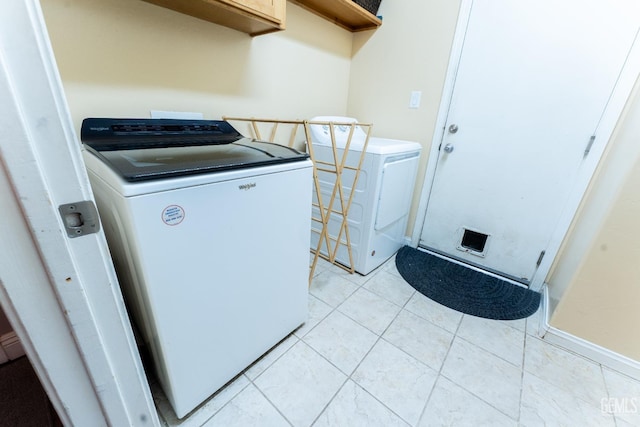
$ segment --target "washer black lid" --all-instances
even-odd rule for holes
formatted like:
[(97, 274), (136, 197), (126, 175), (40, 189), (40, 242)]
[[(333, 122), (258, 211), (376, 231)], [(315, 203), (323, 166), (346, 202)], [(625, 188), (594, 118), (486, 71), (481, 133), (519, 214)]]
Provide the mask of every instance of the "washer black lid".
[(282, 145), (245, 138), (226, 121), (196, 121), (145, 119), (85, 119), (81, 134), (87, 150), (96, 156), (127, 181), (133, 182), (254, 167), (305, 160), (310, 156), (293, 149)]

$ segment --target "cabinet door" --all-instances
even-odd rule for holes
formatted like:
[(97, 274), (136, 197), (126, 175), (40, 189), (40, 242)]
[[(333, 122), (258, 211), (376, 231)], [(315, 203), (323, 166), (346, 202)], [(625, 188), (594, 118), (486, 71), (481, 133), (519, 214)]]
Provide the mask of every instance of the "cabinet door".
[(274, 20), (280, 20), (277, 16), (276, 10), (276, 6), (279, 2), (279, 0), (231, 0), (231, 2), (239, 6), (244, 9), (263, 16), (269, 19)]

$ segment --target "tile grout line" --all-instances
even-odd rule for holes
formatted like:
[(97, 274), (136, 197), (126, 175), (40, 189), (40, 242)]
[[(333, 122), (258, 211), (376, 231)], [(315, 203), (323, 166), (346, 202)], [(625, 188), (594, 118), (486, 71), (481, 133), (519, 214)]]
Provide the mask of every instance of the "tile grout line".
[[(406, 422), (399, 414), (397, 414), (374, 396), (363, 387), (360, 386), (356, 381), (352, 379), (352, 375), (356, 372), (362, 363), (367, 357), (378, 343), (379, 341), (383, 339), (383, 334), (387, 331), (390, 326), (397, 318), (404, 308), (404, 307), (408, 302), (410, 298), (409, 298), (392, 319), (382, 332), (378, 334), (377, 332), (371, 331), (372, 332), (377, 335), (377, 339), (362, 358), (356, 365), (352, 372), (348, 376), (347, 380), (351, 380), (357, 385), (379, 402), (386, 408), (396, 415), (401, 419)], [(364, 288), (364, 282), (359, 288), (364, 289), (391, 303), (397, 305), (383, 296), (365, 288)], [(344, 302), (344, 301), (335, 309), (337, 310)], [(375, 275), (384, 270), (380, 269), (382, 270), (377, 271)], [(361, 324), (354, 319), (352, 320), (360, 325)], [(371, 330), (365, 327), (367, 326), (362, 325), (366, 329), (370, 331)], [(373, 278), (373, 276), (369, 279), (365, 283)], [(350, 317), (343, 313), (345, 316)], [(347, 297), (345, 301), (348, 299)]]
[[(520, 400), (518, 407), (518, 421), (513, 417), (475, 393), (467, 389), (464, 385), (460, 384), (453, 379), (445, 375), (440, 372), (438, 378), (442, 377), (446, 379), (489, 406), (505, 416), (509, 419), (519, 423), (520, 415)], [(472, 316), (464, 313), (461, 319), (457, 330), (449, 350), (451, 349), (453, 342), (457, 338), (471, 345), (476, 347), (480, 350), (500, 359), (516, 368), (519, 368), (512, 363), (496, 355), (491, 352), (480, 347), (467, 340), (463, 337), (457, 335), (462, 324), (464, 316)], [(522, 377), (521, 379), (520, 393), (522, 393)], [(522, 373), (524, 367), (520, 367)], [(524, 353), (524, 345), (523, 347), (523, 355)], [(444, 361), (442, 367), (444, 369)]]
[[(521, 371), (521, 382), (519, 402), (518, 409), (518, 417), (517, 422), (519, 423), (521, 422), (522, 412), (523, 399), (524, 389), (525, 384), (524, 381), (525, 372), (526, 354), (528, 338), (526, 330), (526, 323), (525, 325), (525, 330), (523, 344), (523, 349)], [(528, 324), (528, 318), (527, 321)]]
[[(254, 380), (249, 379), (250, 383), (265, 399), (283, 418), (291, 427), (295, 427), (285, 414), (281, 412), (281, 411), (264, 393), (253, 381)], [(293, 346), (288, 349), (287, 350), (283, 355), (287, 353)], [(262, 373), (256, 378), (257, 379)], [(277, 361), (279, 358), (275, 360)]]
[[(599, 363), (583, 356), (546, 341), (542, 339), (535, 336), (530, 336), (531, 339), (536, 340), (540, 342), (544, 345), (548, 345), (560, 352), (569, 354), (582, 360), (587, 363), (589, 363), (597, 366), (599, 370), (602, 370), (602, 364)], [(536, 372), (528, 371), (526, 372), (544, 382), (561, 390), (571, 394), (576, 398), (589, 405), (593, 405), (593, 403), (578, 395), (573, 395), (572, 391), (564, 388), (561, 386), (551, 383), (547, 380), (536, 374)], [(604, 383), (605, 387), (606, 392), (606, 383)], [(604, 381), (604, 375), (603, 378)]]
[(345, 376), (345, 379), (342, 384), (338, 387), (336, 391), (331, 398), (314, 419), (310, 426), (314, 425), (322, 415), (349, 380), (353, 381), (357, 386), (361, 388), (390, 411), (395, 414), (395, 412), (388, 408), (385, 404), (381, 402), (365, 389), (352, 379), (352, 376), (377, 343), (381, 338), (379, 335), (375, 342), (352, 371), (349, 375), (345, 373), (337, 366), (318, 351), (311, 345), (302, 339), (299, 341), (301, 341), (319, 356)]
[[(245, 376), (243, 371), (227, 383), (223, 388), (219, 389), (219, 392), (222, 392), (225, 388), (229, 386), (239, 378), (243, 376), (250, 382), (243, 387), (239, 391), (229, 398), (230, 399), (226, 402), (205, 420), (200, 426), (201, 427), (205, 425), (210, 421), (217, 415), (238, 396), (251, 384), (251, 380)], [(213, 396), (205, 402), (212, 401), (215, 397), (216, 392)]]
[[(210, 421), (232, 401), (252, 384), (258, 391), (266, 399), (268, 403), (276, 409), (290, 425), (294, 426), (267, 397), (262, 391), (254, 382), (254, 380), (259, 378), (267, 369), (275, 363), (297, 344), (297, 342), (301, 339), (295, 335), (295, 330), (280, 341), (266, 353), (247, 367), (220, 389), (220, 392), (224, 390), (241, 377), (245, 377), (249, 383), (243, 387), (236, 393), (232, 397), (201, 424), (201, 427)], [(252, 379), (247, 374), (248, 371), (259, 362), (262, 358), (266, 356), (278, 346), (291, 337), (292, 335), (298, 340), (293, 344), (284, 352), (280, 355), (266, 368)], [(208, 400), (207, 401), (215, 399), (215, 394)]]
[[(602, 364), (599, 364), (600, 372), (602, 376), (603, 382), (605, 386), (605, 390), (606, 396), (607, 399), (611, 399), (611, 393), (609, 389), (609, 385), (604, 374), (604, 368)], [(618, 426), (618, 420), (615, 413), (611, 413), (613, 414), (610, 414), (616, 427)], [(602, 401), (601, 403), (601, 413), (602, 411)]]
[[(410, 299), (411, 297), (405, 303), (394, 317), (380, 334), (376, 333), (377, 337), (376, 341), (373, 344), (348, 376), (344, 383), (340, 388), (336, 394), (342, 389), (346, 383), (350, 380), (358, 387), (364, 391), (375, 400), (392, 413), (408, 425), (413, 425), (406, 420), (392, 409), (390, 408), (352, 378), (352, 376), (358, 369), (378, 343), (382, 340), (396, 348), (396, 346), (383, 339), (383, 335), (400, 314)], [(393, 304), (396, 304), (372, 291), (369, 291)], [(335, 397), (335, 395), (327, 405), (327, 408)], [(318, 417), (327, 409), (325, 407)], [(397, 349), (408, 355), (408, 354), (399, 348)], [(357, 320), (356, 323), (360, 324)], [(417, 361), (421, 363), (423, 362)]]
[[(351, 374), (347, 375), (337, 366), (332, 362), (326, 358), (312, 346), (303, 339), (310, 333), (334, 312), (342, 313), (338, 311), (339, 307), (368, 281), (373, 277), (373, 276), (362, 284), (355, 283), (345, 278), (348, 282), (356, 286), (356, 289), (348, 295), (345, 298), (341, 303), (334, 307), (309, 291), (309, 295), (311, 295), (331, 308), (331, 310), (324, 316), (309, 330), (303, 335), (299, 337), (296, 334), (298, 341), (294, 344), (268, 366), (264, 371), (257, 375), (255, 379), (257, 379), (282, 357), (287, 353), (297, 344), (301, 342), (345, 376), (345, 379), (328, 401), (319, 412), (317, 416), (313, 420), (310, 425), (311, 427), (315, 424), (345, 385), (351, 378)], [(249, 380), (254, 386), (276, 410), (277, 412), (281, 414), (288, 423), (293, 426), (293, 424), (267, 396), (262, 391), (250, 378)], [(328, 269), (322, 272), (329, 272), (341, 277), (339, 274), (332, 272)], [(359, 325), (359, 323), (351, 319)], [(356, 367), (353, 372), (355, 372)]]
[[(339, 312), (377, 336), (376, 340), (351, 372), (350, 374), (346, 375), (346, 379), (334, 394), (327, 404), (323, 408), (314, 420), (311, 425), (315, 424), (330, 405), (338, 394), (350, 379), (357, 387), (360, 388), (389, 411), (395, 415), (401, 420), (410, 425), (410, 423), (390, 408), (358, 383), (357, 381), (353, 380), (352, 376), (371, 352), (378, 342), (383, 339), (382, 335), (387, 331), (390, 326), (397, 318), (411, 298), (410, 296), (394, 317), (380, 334), (371, 330), (345, 314), (339, 311), (338, 309), (343, 303), (360, 289), (364, 289), (393, 304), (397, 305), (386, 298), (374, 292), (364, 288), (365, 283), (369, 282), (373, 277), (359, 285), (357, 289), (346, 297), (342, 302), (332, 309), (332, 311), (323, 318), (325, 319), (335, 311)], [(301, 338), (302, 341), (321, 357), (337, 369), (344, 374), (344, 372), (321, 354), (314, 348)], [(376, 272), (374, 276), (380, 272), (385, 270), (381, 269)], [(385, 340), (384, 341), (396, 348), (396, 346)], [(406, 354), (402, 349), (397, 349)], [(318, 326), (319, 323), (313, 327)]]
[[(521, 365), (517, 365), (514, 363), (506, 359), (500, 355), (496, 354), (492, 351), (484, 348), (470, 341), (466, 338), (461, 336), (456, 337), (471, 345), (478, 348), (479, 349), (486, 352), (495, 357), (503, 361), (516, 368), (521, 369), (524, 367)], [(523, 351), (523, 356), (524, 354), (524, 339), (522, 347)]]
[[(598, 362), (592, 360), (574, 352), (563, 348), (531, 334), (528, 338), (539, 341), (543, 345), (548, 345), (558, 351), (579, 358), (585, 362), (596, 365), (598, 370), (599, 370), (603, 381), (604, 388), (604, 392), (609, 396), (608, 386), (602, 369), (607, 367), (606, 366)], [(550, 382), (533, 371), (525, 371), (523, 366), (523, 371), (545, 384), (555, 388), (561, 392), (570, 395), (573, 399), (577, 399), (588, 406), (593, 408), (597, 408), (597, 404), (578, 394), (575, 394), (572, 390), (565, 388), (561, 385)], [(614, 425), (618, 424), (615, 414), (610, 414), (614, 421)]]
[(420, 415), (418, 419), (417, 426), (421, 424), (425, 415), (427, 407), (432, 397), (439, 380), (441, 377), (446, 378), (442, 373), (444, 366), (449, 355), (454, 342), (457, 335), (461, 326), (464, 315), (464, 313), (460, 318), (457, 325), (456, 330), (453, 334), (451, 341), (448, 346), (447, 351), (439, 369), (437, 372), (436, 379), (432, 388), (425, 402)]

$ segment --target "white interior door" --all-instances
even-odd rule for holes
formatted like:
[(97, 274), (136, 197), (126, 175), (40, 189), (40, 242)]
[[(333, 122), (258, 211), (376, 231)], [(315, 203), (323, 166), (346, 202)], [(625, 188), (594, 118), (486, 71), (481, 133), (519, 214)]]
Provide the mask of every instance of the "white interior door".
[(161, 426), (158, 418), (102, 231), (69, 237), (65, 230), (68, 218), (87, 220), (86, 212), (62, 216), (59, 207), (66, 205), (81, 206), (93, 198), (81, 157), (80, 144), (75, 136), (38, 0), (3, 3), (0, 18), (0, 201), (3, 211), (0, 231), (0, 305), (10, 321), (64, 426)]
[(526, 283), (530, 281), (546, 249), (597, 130), (599, 122), (640, 26), (640, 6), (634, 0), (568, 0), (557, 2), (549, 0), (517, 2), (506, 0), (474, 0), (463, 46), (420, 241), (420, 245)]

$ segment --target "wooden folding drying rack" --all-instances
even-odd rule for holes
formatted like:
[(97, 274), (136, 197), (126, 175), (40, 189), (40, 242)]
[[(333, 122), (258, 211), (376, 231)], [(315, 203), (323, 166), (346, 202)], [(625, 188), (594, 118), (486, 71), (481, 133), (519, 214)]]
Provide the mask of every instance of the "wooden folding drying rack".
[[(223, 117), (227, 121), (247, 122), (254, 138), (295, 148), (297, 135), (302, 125), (307, 151), (313, 163), (313, 176), (316, 200), (312, 205), (318, 209), (321, 218), (315, 217), (312, 213), (311, 220), (321, 225), (320, 230), (312, 227), (311, 231), (320, 234), (316, 248), (309, 248), (314, 256), (310, 266), (309, 283), (311, 283), (318, 260), (322, 258), (350, 273), (354, 273), (354, 267), (348, 221), (348, 215), (356, 188), (360, 172), (365, 155), (371, 132), (372, 124), (349, 122), (262, 119), (250, 118)], [(331, 149), (333, 161), (329, 162), (316, 159), (311, 136), (311, 125), (328, 126), (331, 138)], [(356, 166), (347, 164), (347, 158), (356, 126), (366, 129), (366, 138), (358, 159)], [(328, 204), (324, 204), (319, 172), (329, 173), (335, 175), (335, 179)], [(335, 126), (343, 126), (351, 128), (344, 148), (339, 148), (336, 143)], [(329, 220), (337, 216), (340, 226), (337, 236), (332, 236), (329, 232)], [(348, 265), (335, 259), (341, 245), (346, 247), (349, 259)], [(279, 125), (290, 125), (288, 138), (281, 140), (282, 134), (278, 134)], [(343, 171), (350, 170), (354, 172), (352, 182), (344, 182)], [(260, 131), (260, 125), (269, 128), (269, 137), (265, 139)], [(344, 189), (345, 184), (352, 189), (346, 198)], [(322, 251), (324, 245), (326, 249), (326, 254)], [(338, 201), (339, 208), (335, 208)]]

